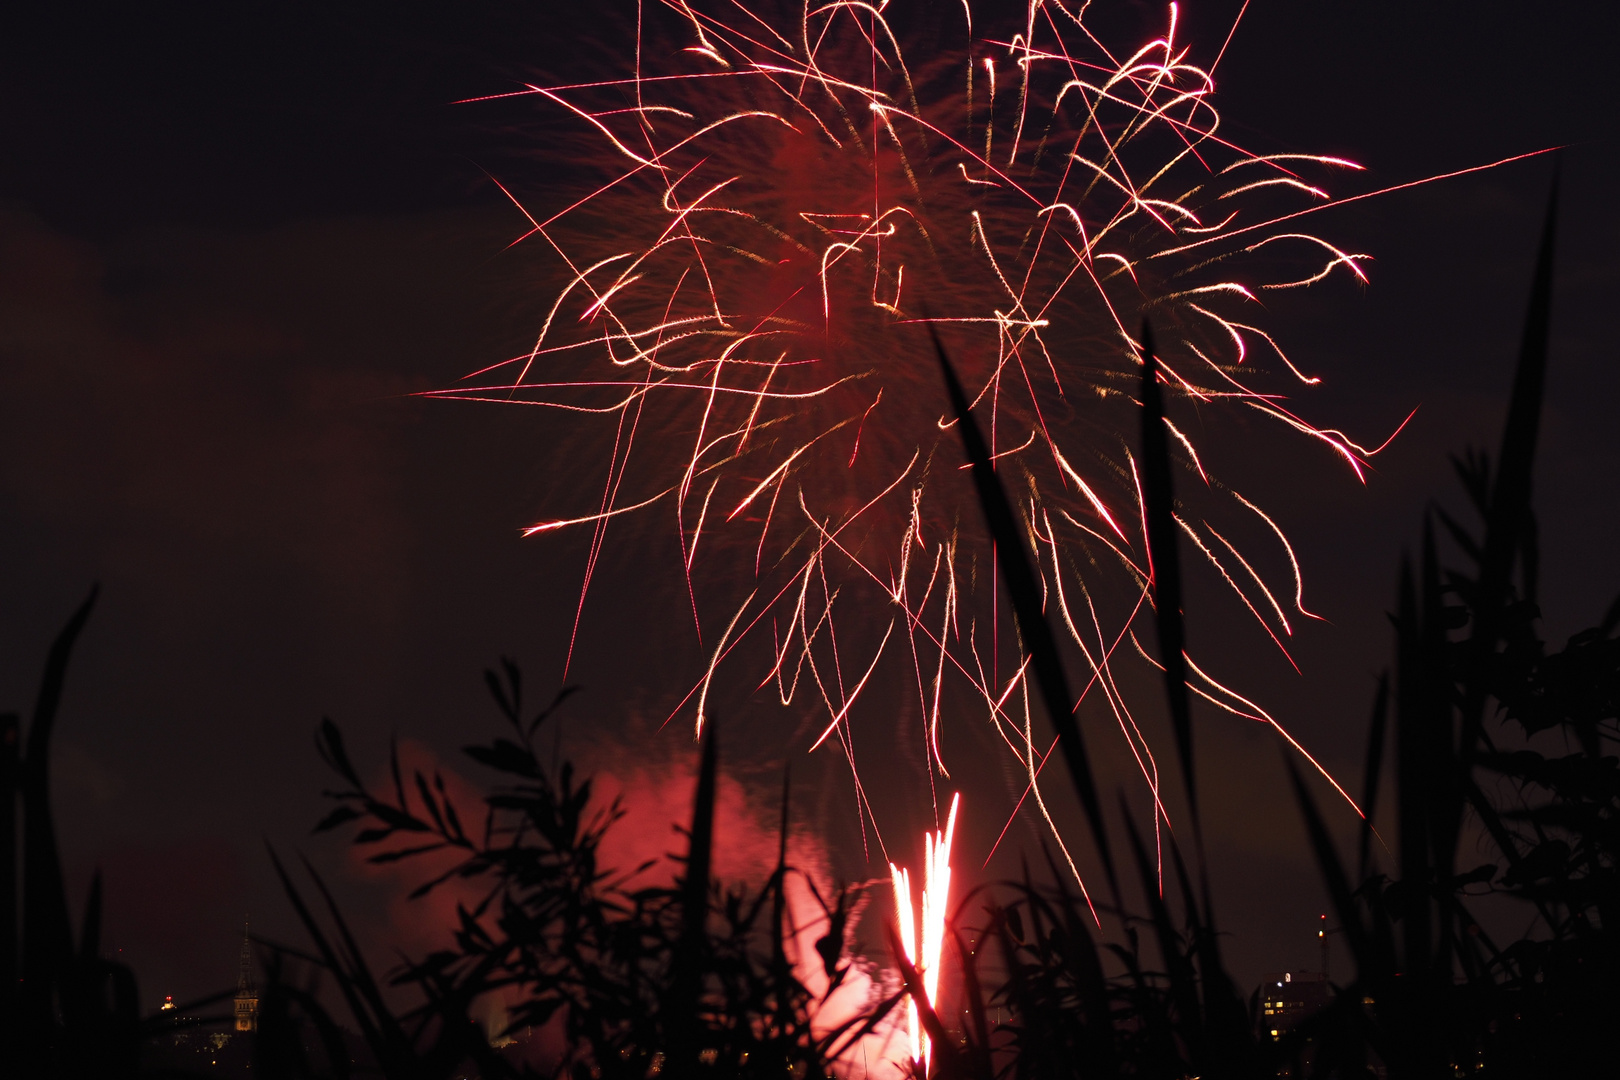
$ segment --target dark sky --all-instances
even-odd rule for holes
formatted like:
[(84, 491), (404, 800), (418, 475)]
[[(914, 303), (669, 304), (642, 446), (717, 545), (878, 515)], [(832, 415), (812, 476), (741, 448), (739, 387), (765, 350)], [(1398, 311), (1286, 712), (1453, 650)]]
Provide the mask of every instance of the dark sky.
[[(136, 965), (148, 1001), (229, 984), (242, 913), (272, 937), (297, 938), (261, 845), (310, 851), (374, 925), (413, 934), (393, 880), (363, 880), (334, 840), (308, 838), (326, 779), (310, 742), (318, 718), (334, 716), (373, 764), (395, 732), (425, 761), (494, 730), (479, 672), (503, 653), (519, 659), (535, 688), (555, 688), (584, 555), (579, 542), (517, 539), (573, 474), (569, 445), (530, 412), (410, 399), (528, 346), (556, 271), (532, 249), (504, 250), (524, 224), (484, 175), (544, 192), (546, 126), (530, 107), (451, 106), (449, 102), (593, 67), (625, 24), (544, 0), (527, 4), (13, 4), (0, 19), (0, 648), (0, 708), (29, 708), (49, 639), (94, 580), (105, 590), (70, 675), (54, 768), (59, 828), (76, 883), (98, 864), (108, 877), (110, 937)], [(1620, 586), (1620, 432), (1611, 418), (1620, 389), (1611, 331), (1617, 285), (1617, 94), (1603, 50), (1620, 28), (1610, 3), (1254, 0), (1217, 75), (1229, 133), (1257, 148), (1338, 153), (1368, 164), (1367, 187), (1394, 184), (1555, 145), (1567, 145), (1551, 372), (1538, 478), (1548, 633), (1556, 637), (1594, 621)], [(1333, 235), (1375, 256), (1368, 289), (1314, 293), (1269, 324), (1331, 387), (1318, 398), (1332, 425), (1371, 439), (1423, 406), (1364, 487), (1291, 443), (1233, 457), (1298, 542), (1320, 623), (1298, 641), (1299, 676), (1275, 658), (1255, 660), (1245, 684), (1346, 779), (1359, 784), (1362, 734), (1398, 560), (1431, 497), (1458, 504), (1446, 454), (1497, 439), (1551, 165), (1545, 157), (1331, 211)], [(1203, 715), (1216, 889), (1239, 978), (1314, 963), (1315, 881), (1271, 737), (1239, 721)], [(690, 764), (687, 728), (655, 729), (698, 657), (640, 620), (603, 616), (585, 626), (568, 745), (654, 793), (648, 806), (680, 807)], [(834, 848), (833, 871), (864, 877), (846, 805), (816, 793), (837, 781), (836, 762), (797, 762), (808, 826)], [(737, 817), (768, 819), (783, 753), (762, 729), (742, 739)], [(1225, 35), (1238, 3), (1192, 0), (1183, 20), (1207, 59)], [(988, 810), (958, 841), (973, 874), (1001, 822)], [(1193, 598), (1192, 647), (1231, 649), (1217, 628), (1199, 627)], [(610, 573), (633, 583), (639, 554), (619, 549)], [(1129, 17), (1161, 18), (1160, 5), (1118, 5)], [(788, 723), (756, 710), (751, 724)]]

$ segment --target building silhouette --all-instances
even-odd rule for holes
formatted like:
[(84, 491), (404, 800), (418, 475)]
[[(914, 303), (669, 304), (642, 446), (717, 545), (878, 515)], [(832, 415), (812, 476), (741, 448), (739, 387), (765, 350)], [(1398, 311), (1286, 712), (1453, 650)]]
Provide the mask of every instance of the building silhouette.
[(1329, 1003), (1332, 993), (1325, 973), (1302, 970), (1269, 974), (1261, 987), (1261, 1012), (1259, 1019), (1262, 1034), (1276, 1040)]
[(1319, 918), (1316, 938), (1320, 953), (1320, 970), (1298, 969), (1267, 974), (1257, 991), (1258, 1002), (1254, 1018), (1257, 1036), (1263, 1041), (1293, 1044), (1288, 1059), (1280, 1062), (1275, 1075), (1282, 1079), (1310, 1075), (1317, 1050), (1315, 1038), (1310, 1036), (1289, 1038), (1290, 1034), (1334, 1000), (1335, 990), (1329, 978), (1329, 936), (1340, 931), (1328, 926), (1326, 914)]
[(259, 996), (252, 970), (252, 948), (246, 920), (244, 920), (244, 934), (240, 955), (238, 987), (234, 1000), (235, 1012), (235, 1030), (239, 1032), (251, 1032), (257, 1029), (259, 1002)]

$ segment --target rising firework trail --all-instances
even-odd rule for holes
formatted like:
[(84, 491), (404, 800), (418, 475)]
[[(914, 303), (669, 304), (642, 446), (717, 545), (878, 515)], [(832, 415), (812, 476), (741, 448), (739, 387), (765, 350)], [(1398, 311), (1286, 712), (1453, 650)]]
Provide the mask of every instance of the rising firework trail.
[[(894, 892), (899, 936), (907, 959), (920, 975), (928, 1005), (937, 1010), (944, 941), (947, 928), (947, 908), (951, 876), (950, 859), (960, 798), (957, 794), (952, 797), (945, 827), (925, 834), (925, 856), (921, 897), (915, 899), (908, 870), (889, 863)], [(915, 1063), (918, 1076), (927, 1076), (932, 1055), (929, 1037), (922, 1032), (916, 1001), (908, 999), (908, 1062)]]
[[(605, 426), (593, 497), (525, 531), (589, 530), (581, 613), (609, 535), (630, 515), (669, 523), (691, 629), (708, 658), (681, 707), (700, 732), (716, 678), (748, 678), (820, 713), (811, 748), (835, 744), (849, 761), (862, 826), (876, 824), (855, 763), (856, 726), (894, 722), (863, 690), (903, 678), (922, 718), (915, 734), (933, 775), (946, 775), (949, 702), (978, 701), (1049, 823), (1038, 774), (1052, 747), (1030, 724), (1025, 655), (1000, 613), (999, 584), (934, 358), (932, 329), (948, 348), (1016, 513), (1051, 617), (1082, 664), (1079, 700), (1119, 729), (1163, 824), (1158, 762), (1115, 678), (1122, 661), (1154, 660), (1135, 630), (1152, 600), (1140, 464), (1129, 447), (1141, 421), (1142, 359), (1131, 331), (1152, 318), (1178, 502), (1173, 524), (1282, 652), (1307, 608), (1299, 562), (1277, 519), (1206, 469), (1189, 418), (1254, 417), (1326, 449), (1359, 478), (1373, 450), (1310, 422), (1288, 396), (1316, 386), (1263, 327), (1262, 296), (1330, 281), (1365, 282), (1361, 256), (1301, 228), (1312, 209), (1330, 205), (1329, 180), (1360, 166), (1320, 154), (1251, 154), (1223, 137), (1211, 72), (1196, 65), (1171, 3), (1156, 37), (1116, 50), (1083, 20), (1087, 6), (1034, 0), (1013, 26), (984, 21), (975, 9), (844, 2), (799, 6), (695, 0), (644, 0), (622, 68), (595, 81), (520, 90), (577, 133), (558, 156), (599, 169), (586, 189), (544, 207), (513, 197), (530, 221), (523, 240), (549, 246), (566, 270), (531, 349), (437, 396), (521, 404), (595, 418)], [(1187, 660), (1188, 686), (1220, 709), (1270, 725), (1309, 758), (1272, 717)]]

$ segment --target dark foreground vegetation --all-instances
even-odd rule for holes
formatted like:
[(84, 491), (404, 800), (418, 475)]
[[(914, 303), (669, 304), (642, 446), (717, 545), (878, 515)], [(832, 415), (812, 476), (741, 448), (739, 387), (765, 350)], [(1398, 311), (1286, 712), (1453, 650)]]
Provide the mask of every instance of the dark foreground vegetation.
[[(1394, 662), (1373, 703), (1362, 798), (1369, 820), (1384, 797), (1396, 800), (1391, 862), (1368, 824), (1349, 853), (1338, 851), (1304, 783), (1294, 777), (1299, 805), (1356, 972), (1309, 1021), (1277, 1035), (1226, 972), (1201, 847), (1192, 725), (1178, 660), (1184, 635), (1173, 533), (1171, 471), (1151, 343), (1144, 329), (1144, 485), (1160, 644), (1182, 775), (1193, 814), (1192, 851), (1172, 850), (1164, 891), (1127, 814), (1125, 865), (1147, 910), (1128, 914), (1105, 814), (1018, 527), (943, 351), (939, 356), (1020, 628), (1108, 881), (1102, 925), (1054, 868), (966, 897), (954, 916), (947, 964), (959, 987), (921, 1017), (935, 1043), (934, 1074), (957, 1078), (1611, 1076), (1620, 1054), (1620, 604), (1554, 652), (1537, 631), (1538, 548), (1529, 488), (1547, 355), (1554, 216), (1550, 205), (1505, 432), (1495, 460), (1474, 452), (1456, 462), (1468, 512), (1432, 511), (1397, 584)], [(385, 791), (368, 789), (333, 724), (322, 724), (318, 746), (341, 783), (321, 830), (351, 827), (372, 861), (430, 860), (417, 896), (447, 885), (480, 899), (461, 905), (451, 944), (383, 975), (373, 972), (320, 877), (269, 853), (309, 937), (306, 949), (267, 946), (250, 1074), (267, 1080), (374, 1075), (413, 1080), (459, 1077), (812, 1077), (862, 1065), (853, 1048), (892, 1021), (918, 976), (893, 947), (899, 977), (877, 977), (863, 1007), (830, 1025), (820, 1007), (857, 969), (849, 933), (856, 890), (823, 891), (788, 864), (786, 784), (777, 867), (761, 888), (726, 887), (710, 874), (719, 743), (707, 733), (687, 849), (672, 885), (645, 885), (644, 869), (602, 866), (600, 844), (621, 813), (538, 742), (555, 707), (528, 712), (515, 666), (487, 676), (507, 728), (467, 754), (494, 777), (479, 807), (456, 806), (439, 776), (393, 769)], [(152, 1051), (181, 1026), (224, 1022), (229, 993), (148, 1019), (138, 1015), (134, 973), (101, 957), (99, 880), (74, 935), (52, 829), (46, 776), (50, 733), (72, 645), (94, 605), (92, 593), (53, 646), (24, 749), (17, 716), (0, 717), (0, 1070), (19, 1077), (182, 1075)], [(1477, 917), (1482, 904), (1512, 904), (1535, 921), (1521, 938), (1496, 941)], [(816, 903), (811, 962), (783, 943), (802, 931), (788, 901), (795, 880)], [(484, 1023), (492, 997), (507, 1003), (503, 1029)], [(1461, 859), (1465, 840), (1490, 860)], [(1459, 565), (1441, 563), (1441, 540)]]

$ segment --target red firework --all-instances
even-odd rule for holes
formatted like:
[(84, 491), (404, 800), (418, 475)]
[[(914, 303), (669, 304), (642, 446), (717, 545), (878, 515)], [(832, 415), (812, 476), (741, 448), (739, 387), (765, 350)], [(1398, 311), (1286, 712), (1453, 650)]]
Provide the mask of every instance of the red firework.
[[(915, 683), (930, 765), (945, 773), (939, 728), (952, 687), (971, 689), (1023, 770), (1044, 816), (1037, 776), (1046, 753), (1031, 728), (1015, 641), (997, 631), (993, 562), (945, 409), (926, 321), (949, 343), (1015, 504), (1020, 505), (1049, 603), (1087, 667), (1083, 696), (1102, 695), (1159, 806), (1158, 768), (1112, 674), (1122, 644), (1145, 657), (1131, 628), (1148, 598), (1140, 491), (1127, 435), (1138, 427), (1140, 361), (1130, 331), (1147, 312), (1161, 334), (1168, 396), (1265, 420), (1329, 447), (1358, 476), (1371, 450), (1300, 418), (1286, 395), (1313, 384), (1259, 325), (1260, 295), (1337, 278), (1365, 281), (1359, 256), (1298, 228), (1296, 218), (1331, 203), (1326, 178), (1359, 165), (1315, 154), (1252, 155), (1222, 137), (1211, 70), (1192, 65), (1171, 3), (1163, 34), (1125, 52), (1112, 50), (1083, 22), (1084, 7), (1034, 0), (1016, 26), (980, 26), (967, 2), (948, 27), (901, 29), (894, 5), (842, 2), (790, 9), (668, 0), (638, 12), (633, 55), (613, 79), (521, 91), (572, 122), (611, 166), (583, 197), (529, 216), (528, 240), (550, 245), (567, 270), (532, 350), (438, 395), (592, 413), (615, 430), (592, 501), (530, 527), (529, 535), (578, 526), (594, 530), (580, 607), (614, 518), (661, 514), (676, 527), (696, 629), (710, 658), (686, 700), (700, 730), (715, 673), (745, 639), (771, 640), (773, 660), (763, 675), (787, 704), (806, 694), (826, 716), (814, 745), (837, 737), (854, 768), (849, 730), (863, 691), (887, 657)], [(1207, 474), (1191, 434), (1169, 424), (1189, 478), (1177, 523), (1280, 649), (1306, 611), (1298, 562), (1281, 528), (1259, 506)], [(1230, 713), (1277, 726), (1270, 715), (1191, 665), (1194, 691)], [(1257, 559), (1226, 539), (1247, 527), (1276, 549)], [(1259, 567), (1286, 562), (1292, 571), (1273, 581)]]

